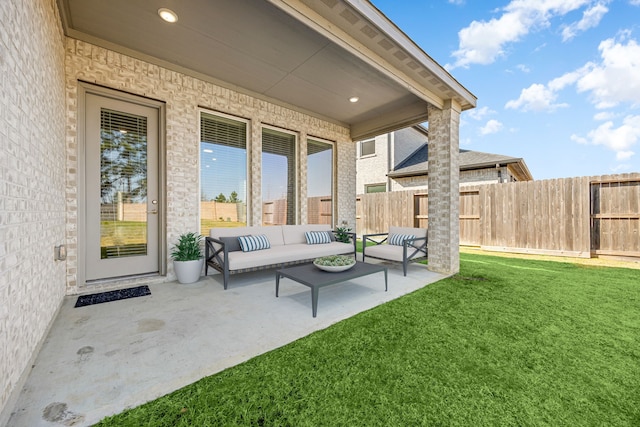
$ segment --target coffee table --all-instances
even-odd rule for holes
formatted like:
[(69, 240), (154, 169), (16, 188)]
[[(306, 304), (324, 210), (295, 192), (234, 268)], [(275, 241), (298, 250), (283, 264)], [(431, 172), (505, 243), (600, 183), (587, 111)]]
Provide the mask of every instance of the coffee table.
[(372, 264), (356, 261), (356, 264), (351, 269), (341, 272), (328, 272), (320, 270), (312, 263), (295, 266), (276, 270), (276, 296), (278, 298), (280, 278), (285, 277), (307, 286), (311, 288), (312, 304), (312, 316), (316, 318), (319, 289), (321, 287), (338, 283), (364, 276), (380, 272), (384, 272), (385, 284), (385, 292), (388, 288), (387, 279), (387, 267), (377, 264)]

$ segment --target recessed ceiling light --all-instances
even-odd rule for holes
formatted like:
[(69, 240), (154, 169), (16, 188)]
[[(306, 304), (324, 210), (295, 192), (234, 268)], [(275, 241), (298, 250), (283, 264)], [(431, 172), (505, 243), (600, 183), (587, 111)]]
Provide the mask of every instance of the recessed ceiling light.
[(359, 97), (355, 96), (352, 97), (348, 99), (351, 103), (355, 103), (359, 101)]
[(178, 19), (178, 17), (176, 13), (169, 9), (165, 8), (160, 8), (158, 11), (159, 16), (164, 20), (167, 22), (171, 23), (175, 23)]

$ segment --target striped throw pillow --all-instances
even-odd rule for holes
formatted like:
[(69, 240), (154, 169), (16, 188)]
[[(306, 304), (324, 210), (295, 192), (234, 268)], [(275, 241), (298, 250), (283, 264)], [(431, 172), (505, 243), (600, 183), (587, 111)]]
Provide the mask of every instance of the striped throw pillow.
[(392, 234), (389, 236), (388, 243), (391, 245), (403, 246), (405, 240), (409, 239), (413, 239), (415, 237), (414, 235), (396, 234)]
[(308, 244), (323, 244), (330, 243), (331, 239), (328, 231), (309, 231), (305, 233), (305, 237)]
[(239, 236), (238, 239), (241, 248), (243, 252), (247, 252), (261, 250), (270, 248), (270, 243), (266, 235), (251, 235), (247, 236)]

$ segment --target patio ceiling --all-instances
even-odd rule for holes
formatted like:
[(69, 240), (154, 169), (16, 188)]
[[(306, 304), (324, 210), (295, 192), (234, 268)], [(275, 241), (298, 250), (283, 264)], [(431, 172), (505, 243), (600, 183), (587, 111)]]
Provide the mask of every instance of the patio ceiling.
[[(427, 102), (442, 108), (446, 99), (455, 99), (464, 110), (475, 107), (476, 98), (367, 1), (359, 0), (58, 0), (65, 32), (69, 36), (178, 71), (349, 127), (354, 141), (426, 121)], [(169, 8), (178, 14), (178, 21), (172, 25), (160, 19), (157, 12), (161, 8)], [(360, 99), (356, 104), (348, 101), (353, 95)]]

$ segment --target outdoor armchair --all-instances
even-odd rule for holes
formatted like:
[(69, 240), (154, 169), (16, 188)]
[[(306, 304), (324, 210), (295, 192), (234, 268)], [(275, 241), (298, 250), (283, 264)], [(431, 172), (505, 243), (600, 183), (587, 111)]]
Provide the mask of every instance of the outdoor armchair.
[[(402, 263), (404, 276), (407, 274), (407, 267), (410, 262), (421, 261), (427, 259), (428, 255), (427, 234), (427, 229), (421, 228), (397, 227), (391, 226), (388, 233), (383, 233), (367, 234), (362, 236), (363, 247), (362, 245), (363, 261), (366, 262), (366, 257)], [(373, 243), (372, 247), (366, 245)]]

